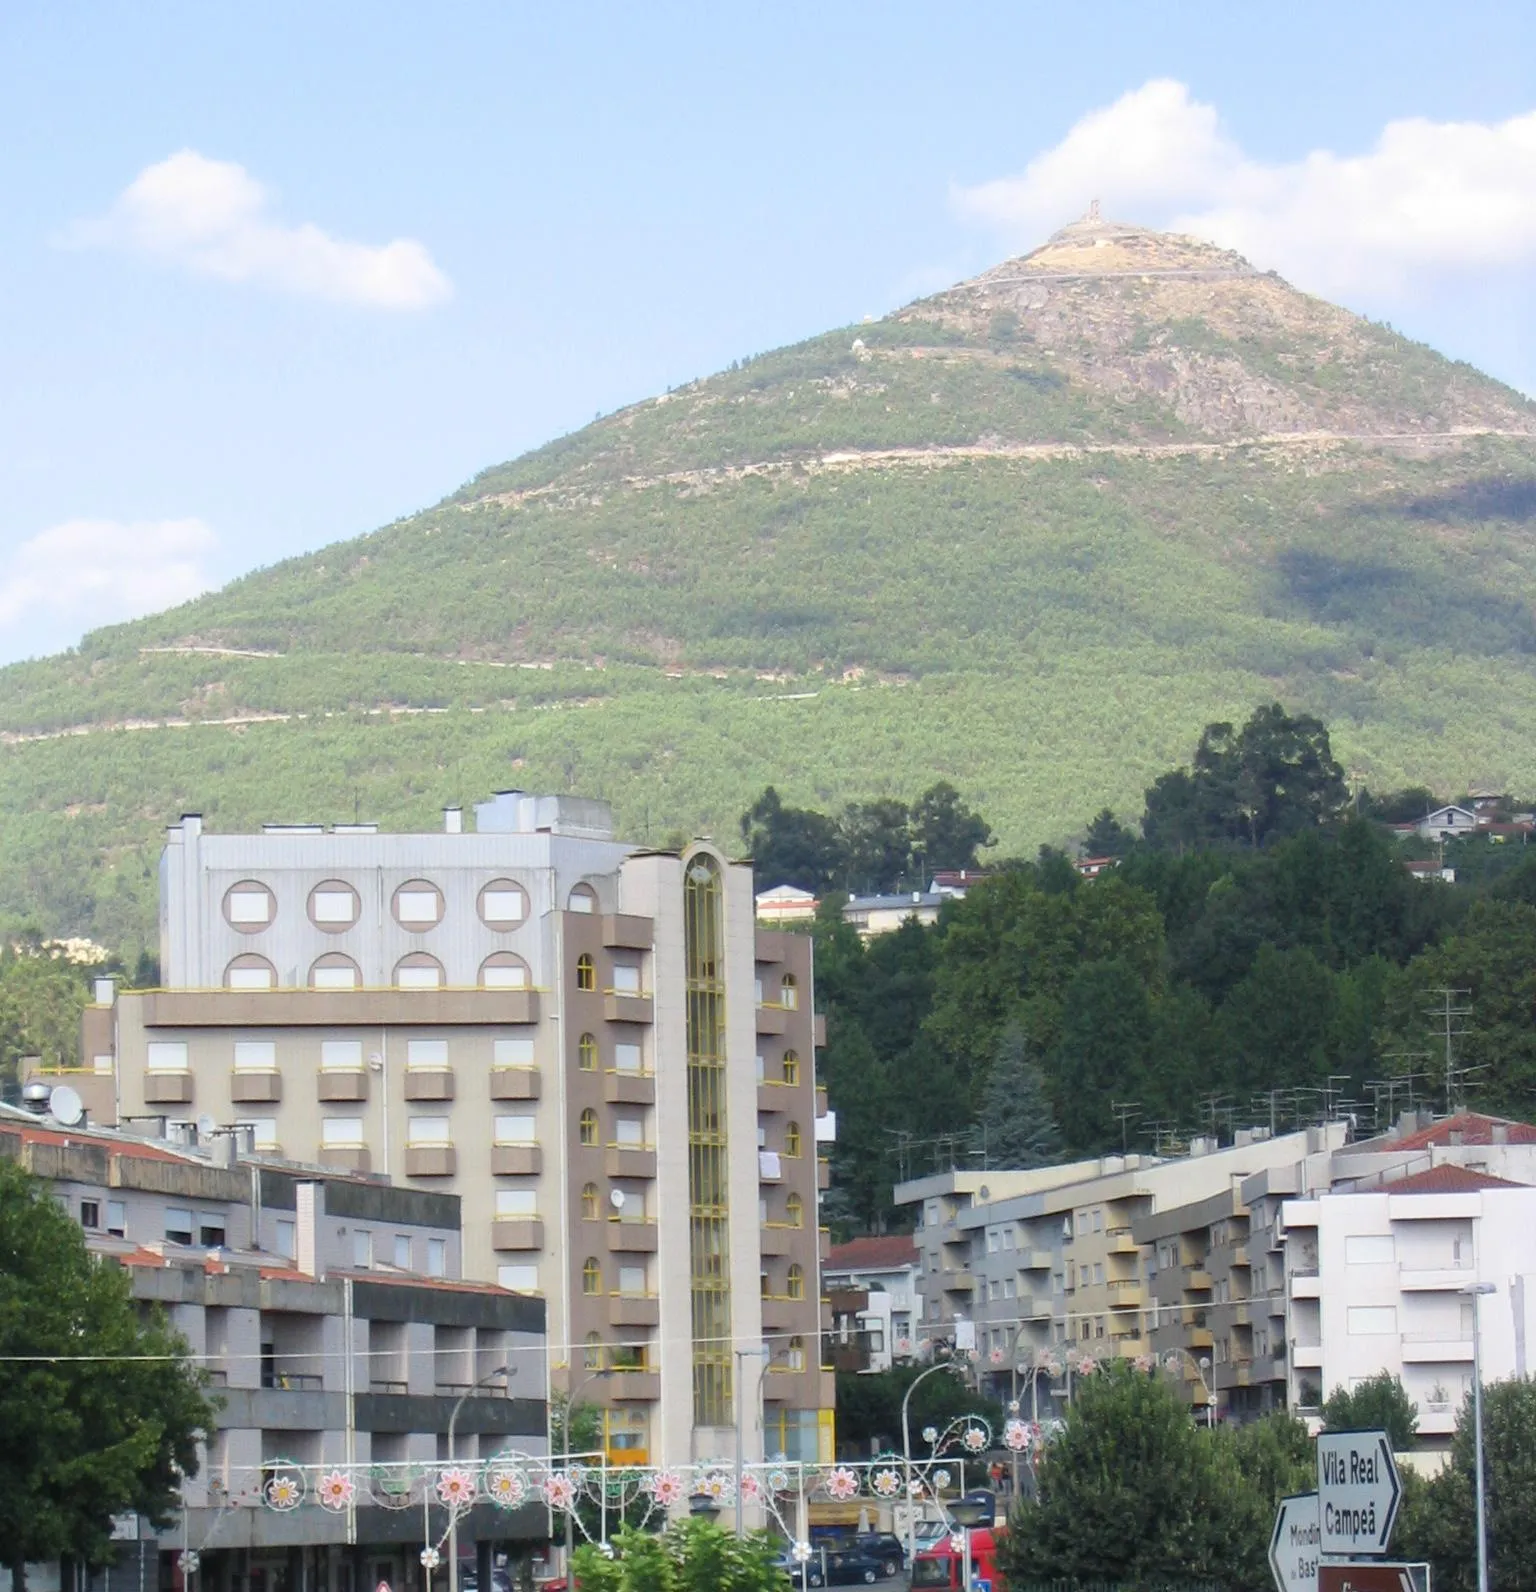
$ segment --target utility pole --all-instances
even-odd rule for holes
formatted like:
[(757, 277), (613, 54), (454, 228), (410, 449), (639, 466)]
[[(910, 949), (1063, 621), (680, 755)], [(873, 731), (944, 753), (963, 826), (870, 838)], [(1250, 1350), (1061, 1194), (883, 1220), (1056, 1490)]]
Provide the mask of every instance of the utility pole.
[(1112, 1114), (1119, 1124), (1122, 1142), (1122, 1155), (1128, 1151), (1128, 1129), (1130, 1122), (1142, 1117), (1144, 1108), (1135, 1102), (1123, 1101), (1114, 1101), (1111, 1107)]

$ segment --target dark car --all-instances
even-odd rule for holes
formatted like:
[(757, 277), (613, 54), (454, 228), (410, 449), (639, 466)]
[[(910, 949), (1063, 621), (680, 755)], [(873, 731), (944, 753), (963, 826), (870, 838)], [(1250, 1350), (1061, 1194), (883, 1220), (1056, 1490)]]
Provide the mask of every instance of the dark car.
[(806, 1568), (806, 1585), (813, 1588), (836, 1585), (873, 1584), (881, 1579), (884, 1573), (881, 1561), (877, 1558), (854, 1549), (839, 1549), (816, 1553)]
[(879, 1561), (883, 1578), (891, 1578), (899, 1574), (905, 1565), (906, 1559), (905, 1547), (900, 1538), (891, 1533), (871, 1533), (861, 1534), (855, 1538), (852, 1546), (854, 1551)]

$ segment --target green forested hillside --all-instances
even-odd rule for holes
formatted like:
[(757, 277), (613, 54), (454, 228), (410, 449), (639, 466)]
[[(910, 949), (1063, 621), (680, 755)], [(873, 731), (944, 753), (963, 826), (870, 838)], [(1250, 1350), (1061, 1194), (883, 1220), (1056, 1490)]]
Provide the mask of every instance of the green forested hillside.
[(228, 828), (277, 817), (429, 822), (440, 803), (513, 783), (609, 796), (632, 834), (733, 833), (735, 817), (764, 785), (820, 807), (882, 793), (909, 797), (945, 776), (986, 810), (1006, 852), (1058, 840), (1105, 802), (1133, 809), (1148, 779), (1184, 755), (1202, 724), (1275, 698), (1326, 717), (1347, 768), (1375, 785), (1535, 784), (1536, 410), (1512, 391), (1191, 240), (1091, 224), (1067, 229), (1042, 250), (882, 321), (830, 333), (632, 407), (477, 479), (430, 511), (256, 574), (166, 614), (92, 634), (75, 653), (0, 670), (0, 917), (135, 947), (153, 923), (152, 860), (160, 825), (189, 808)]

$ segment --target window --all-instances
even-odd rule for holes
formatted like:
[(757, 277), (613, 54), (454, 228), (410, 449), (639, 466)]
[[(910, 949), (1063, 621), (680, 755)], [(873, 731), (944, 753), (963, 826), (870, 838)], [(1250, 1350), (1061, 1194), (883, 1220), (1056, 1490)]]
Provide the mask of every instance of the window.
[(279, 1148), (277, 1133), (277, 1119), (273, 1117), (242, 1117), (237, 1121), (236, 1126), (250, 1129), (252, 1137), (252, 1149), (257, 1150), (275, 1150)]
[(498, 1218), (511, 1219), (530, 1219), (537, 1217), (537, 1192), (533, 1189), (510, 1189), (502, 1188), (495, 1191), (495, 1214)]
[(595, 1220), (600, 1218), (600, 1199), (598, 1187), (594, 1182), (588, 1182), (583, 1187), (581, 1196), (582, 1212), (583, 1219)]
[(579, 1140), (581, 1145), (590, 1147), (598, 1145), (598, 1121), (596, 1111), (589, 1107), (582, 1110), (579, 1119)]
[(755, 1004), (759, 1007), (764, 1006), (764, 987), (762, 978), (759, 975), (754, 982), (754, 994)]
[(440, 988), (443, 983), (443, 970), (441, 964), (431, 955), (417, 952), (402, 958), (395, 968), (394, 981), (396, 987), (402, 989), (417, 989)]
[(615, 1143), (623, 1147), (638, 1148), (644, 1145), (644, 1124), (639, 1118), (619, 1117), (614, 1122)]
[(755, 1057), (756, 1069), (756, 1081), (760, 1084), (766, 1081), (766, 1074), (765, 1059), (763, 1055), (759, 1053)]
[(164, 1215), (164, 1236), (167, 1241), (190, 1245), (193, 1239), (193, 1217), (190, 1210), (179, 1208), (166, 1208)]
[(126, 1203), (119, 1200), (108, 1200), (106, 1230), (111, 1236), (126, 1237)]
[(1103, 1213), (1102, 1209), (1095, 1209), (1093, 1213), (1093, 1231), (1097, 1233), (1103, 1231)]
[(1390, 1264), (1395, 1260), (1394, 1242), (1391, 1234), (1383, 1235), (1351, 1235), (1346, 1237), (1346, 1263), (1351, 1265), (1370, 1264)]
[(497, 1272), (497, 1283), (501, 1288), (516, 1292), (531, 1293), (538, 1292), (538, 1269), (536, 1265), (527, 1264), (499, 1265)]
[(448, 1066), (448, 1042), (444, 1039), (412, 1039), (407, 1042), (407, 1068), (441, 1068)]
[(596, 1040), (591, 1033), (582, 1033), (578, 1043), (578, 1063), (580, 1071), (591, 1072), (597, 1071), (598, 1061)]
[(188, 1045), (184, 1042), (150, 1041), (146, 1048), (146, 1066), (149, 1073), (182, 1072), (188, 1071)]
[(618, 994), (637, 996), (641, 993), (641, 973), (639, 964), (616, 962), (612, 970), (614, 992)]
[(446, 1276), (447, 1264), (447, 1240), (440, 1238), (429, 1238), (427, 1242), (427, 1271), (429, 1276), (440, 1278)]
[(241, 932), (256, 932), (268, 926), (275, 917), (275, 898), (267, 886), (257, 881), (246, 880), (231, 886), (224, 896), (224, 914), (228, 923)]
[(500, 877), (485, 885), (478, 894), (478, 909), (482, 922), (491, 929), (504, 931), (516, 928), (525, 921), (528, 915), (528, 897), (523, 887), (513, 880)]
[(788, 1367), (791, 1372), (799, 1372), (804, 1370), (806, 1365), (805, 1347), (803, 1338), (795, 1336), (790, 1338), (786, 1356)]
[(100, 1209), (99, 1202), (95, 1200), (82, 1200), (80, 1204), (80, 1223), (83, 1229), (94, 1230), (99, 1229), (100, 1221)]
[(1016, 1286), (1015, 1279), (1010, 1277), (1004, 1280), (1003, 1294), (1005, 1298), (1010, 1299), (1016, 1297)]
[(988, 1254), (997, 1253), (1000, 1247), (1001, 1237), (999, 1230), (994, 1227), (986, 1230), (986, 1248)]
[(275, 987), (276, 981), (275, 969), (267, 959), (253, 954), (244, 954), (233, 959), (226, 969), (224, 981), (225, 987), (234, 990), (266, 990)]
[(594, 960), (590, 954), (583, 953), (577, 958), (576, 969), (576, 988), (580, 991), (596, 991), (596, 972)]
[(412, 1247), (410, 1235), (405, 1234), (395, 1234), (393, 1248), (393, 1265), (400, 1270), (410, 1270), (412, 1263)]
[(572, 912), (590, 914), (597, 912), (598, 904), (595, 892), (590, 886), (584, 884), (576, 886), (571, 892), (568, 901), (568, 909)]
[(796, 980), (793, 975), (787, 974), (783, 976), (780, 988), (780, 1005), (787, 1009), (796, 1009), (798, 1004), (798, 992)]
[(351, 958), (340, 953), (329, 953), (317, 959), (311, 966), (308, 977), (309, 987), (318, 990), (355, 989), (361, 986), (361, 974), (357, 963)]
[(364, 1125), (361, 1116), (337, 1116), (321, 1118), (321, 1145), (327, 1147), (361, 1147), (364, 1143)]
[(279, 1218), (275, 1225), (275, 1250), (278, 1255), (287, 1259), (294, 1259), (296, 1254), (296, 1224), (294, 1220)]
[(479, 980), (481, 987), (489, 989), (523, 989), (528, 987), (529, 981), (527, 965), (521, 958), (509, 952), (495, 952), (486, 958), (480, 967)]
[(643, 1072), (643, 1054), (641, 1045), (634, 1043), (619, 1043), (614, 1046), (614, 1063), (616, 1072), (638, 1074)]
[(620, 1267), (618, 1291), (623, 1295), (644, 1296), (647, 1291), (646, 1268), (642, 1265), (626, 1265)]
[(804, 1275), (803, 1268), (797, 1263), (793, 1263), (788, 1267), (787, 1280), (787, 1295), (790, 1300), (800, 1300), (804, 1298)]
[(443, 1116), (412, 1116), (407, 1119), (407, 1145), (413, 1147), (425, 1147), (444, 1146), (452, 1144), (450, 1119)]
[(524, 1114), (497, 1114), (494, 1119), (494, 1143), (502, 1145), (528, 1145), (536, 1142), (534, 1115)]
[(1363, 1306), (1349, 1307), (1347, 1311), (1347, 1330), (1350, 1335), (1392, 1334), (1396, 1332), (1396, 1307), (1389, 1306)]
[(802, 1197), (797, 1193), (791, 1192), (787, 1197), (785, 1207), (785, 1219), (788, 1226), (798, 1228), (803, 1227), (804, 1210)]
[(360, 1041), (348, 1040), (329, 1040), (321, 1042), (321, 1069), (327, 1071), (360, 1071), (363, 1066), (362, 1046)]
[(602, 1360), (602, 1345), (600, 1336), (596, 1331), (587, 1333), (585, 1340), (583, 1358), (583, 1368), (590, 1371), (600, 1369)]
[(354, 925), (360, 917), (360, 899), (356, 890), (344, 880), (329, 880), (315, 886), (308, 898), (308, 914), (312, 923), (325, 932), (338, 933)]
[(270, 1041), (237, 1041), (234, 1045), (234, 1067), (236, 1071), (271, 1071), (276, 1069), (275, 1043)]
[(493, 1041), (493, 1063), (497, 1066), (533, 1066), (535, 1058), (533, 1038), (500, 1038)]
[(792, 1121), (787, 1124), (785, 1135), (785, 1155), (791, 1157), (800, 1157), (802, 1150), (802, 1136), (800, 1126), (797, 1122)]
[(1015, 1231), (1011, 1226), (1004, 1229), (1002, 1246), (1005, 1251), (1013, 1250), (1015, 1247)]
[(373, 1262), (373, 1236), (370, 1230), (354, 1228), (352, 1233), (353, 1243), (353, 1264), (358, 1269), (370, 1269)]
[(441, 921), (443, 913), (443, 898), (440, 890), (429, 881), (413, 880), (398, 887), (393, 896), (393, 913), (396, 921), (402, 928), (418, 932), (431, 929)]
[(800, 1080), (800, 1059), (797, 1052), (793, 1050), (787, 1050), (782, 1059), (782, 1082), (787, 1085), (798, 1085)]
[(582, 1293), (587, 1296), (594, 1296), (601, 1293), (602, 1285), (601, 1269), (599, 1261), (594, 1257), (587, 1257), (582, 1269)]

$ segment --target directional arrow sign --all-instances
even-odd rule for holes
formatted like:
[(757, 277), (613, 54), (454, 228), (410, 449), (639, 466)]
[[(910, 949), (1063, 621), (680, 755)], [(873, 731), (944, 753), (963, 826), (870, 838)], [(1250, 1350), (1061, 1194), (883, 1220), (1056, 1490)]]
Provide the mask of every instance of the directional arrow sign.
[(1349, 1564), (1323, 1564), (1319, 1573), (1319, 1592), (1430, 1592), (1429, 1565), (1420, 1563), (1373, 1562)]
[(1385, 1554), (1400, 1503), (1401, 1487), (1389, 1441), (1384, 1431), (1322, 1433), (1317, 1439), (1320, 1515), (1320, 1547), (1324, 1556), (1376, 1556)]
[(1280, 1502), (1269, 1551), (1269, 1561), (1278, 1592), (1318, 1592), (1320, 1542), (1319, 1501), (1317, 1492), (1283, 1498)]

